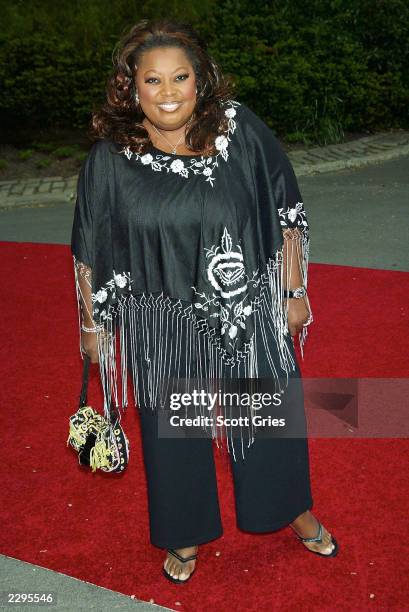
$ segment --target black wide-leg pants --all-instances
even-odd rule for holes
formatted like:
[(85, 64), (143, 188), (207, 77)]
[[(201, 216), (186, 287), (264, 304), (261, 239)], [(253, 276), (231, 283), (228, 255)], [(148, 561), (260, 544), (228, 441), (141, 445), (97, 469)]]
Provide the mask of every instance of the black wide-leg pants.
[[(210, 437), (195, 437), (171, 438), (158, 436), (158, 417), (156, 411), (147, 407), (139, 409), (145, 470), (147, 479), (151, 544), (163, 548), (181, 548), (206, 543), (221, 536), (223, 532), (218, 496), (214, 457), (214, 443)], [(242, 530), (256, 533), (273, 531), (287, 525), (303, 512), (312, 508), (313, 503), (310, 486), (308, 443), (307, 437), (278, 437), (262, 436), (256, 431), (255, 440), (246, 450), (242, 458), (240, 437), (228, 442), (235, 447), (235, 460), (231, 448), (229, 455), (233, 478), (237, 527)], [(296, 361), (292, 340), (287, 339), (297, 367), (290, 375), (295, 381), (288, 399), (288, 412), (298, 421), (305, 424), (304, 399), (300, 370)], [(258, 356), (261, 365), (262, 355)]]
[[(151, 544), (163, 548), (181, 548), (205, 543), (221, 536), (223, 531), (219, 505), (212, 439), (208, 438), (158, 438), (158, 420), (154, 412), (146, 409), (140, 411), (140, 415), (144, 460), (147, 479)], [(256, 437), (244, 459), (236, 454), (236, 460), (230, 455), (234, 485), (237, 525), (240, 529), (251, 532), (270, 532), (285, 526), (303, 512), (311, 508), (313, 503), (310, 490), (308, 449), (307, 438), (260, 438)]]

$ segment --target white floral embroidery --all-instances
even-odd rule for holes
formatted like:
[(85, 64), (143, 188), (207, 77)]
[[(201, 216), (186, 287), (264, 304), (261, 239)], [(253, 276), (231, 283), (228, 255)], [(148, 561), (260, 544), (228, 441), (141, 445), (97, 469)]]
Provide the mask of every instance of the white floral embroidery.
[(182, 160), (178, 159), (177, 159), (173, 161), (170, 167), (171, 167), (171, 170), (175, 173), (180, 173), (182, 172), (184, 168), (184, 164)]
[(296, 207), (285, 209), (280, 207), (278, 210), (280, 218), (280, 222), (281, 226), (288, 226), (288, 221), (293, 225), (296, 221), (297, 226), (302, 226), (307, 227), (306, 213), (304, 209), (303, 202), (297, 202)]
[(207, 269), (207, 278), (215, 290), (211, 296), (197, 291), (195, 287), (191, 287), (201, 300), (194, 303), (195, 308), (208, 313), (210, 317), (219, 318), (221, 323), (221, 334), (224, 335), (227, 331), (229, 338), (234, 341), (228, 344), (234, 349), (235, 341), (239, 327), (246, 330), (246, 318), (250, 316), (253, 311), (251, 303), (245, 305), (246, 300), (249, 300), (248, 287), (250, 282), (254, 288), (259, 282), (259, 270), (254, 271), (250, 279), (246, 273), (241, 246), (236, 244), (237, 250), (233, 249), (231, 237), (225, 226), (221, 242), (221, 247), (213, 245), (210, 249), (205, 249), (206, 257), (210, 259)]
[(226, 137), (224, 136), (218, 136), (215, 141), (215, 145), (218, 150), (221, 151), (222, 151), (228, 147), (228, 141)]
[(121, 288), (124, 288), (126, 285), (128, 281), (128, 280), (125, 274), (115, 274), (114, 276), (115, 284)]
[(105, 302), (108, 296), (108, 294), (106, 290), (102, 289), (95, 294), (95, 300), (93, 301), (99, 301), (97, 302), (101, 303)]
[(127, 147), (120, 151), (130, 160), (133, 158), (146, 166), (150, 165), (151, 169), (155, 171), (160, 171), (164, 170), (178, 174), (184, 178), (188, 178), (192, 175), (202, 174), (206, 178), (206, 182), (209, 182), (212, 187), (215, 181), (214, 170), (218, 165), (218, 159), (220, 155), (226, 162), (228, 158), (228, 147), (231, 140), (230, 136), (233, 134), (236, 128), (236, 122), (234, 118), (236, 115), (236, 111), (235, 107), (240, 106), (240, 102), (233, 100), (228, 100), (227, 103), (230, 107), (225, 110), (225, 115), (228, 119), (228, 125), (225, 133), (216, 137), (215, 142), (215, 146), (219, 153), (210, 157), (205, 156), (188, 158), (185, 161), (179, 158), (174, 159), (169, 155), (156, 154), (155, 157), (149, 153), (142, 155), (133, 152)]
[[(141, 161), (144, 165), (148, 165), (149, 164), (153, 161), (153, 156), (149, 153), (142, 156), (140, 157)], [(130, 159), (130, 157), (127, 158)]]
[[(117, 297), (117, 288), (125, 290), (126, 286), (129, 292), (131, 289), (131, 284), (133, 281), (131, 278), (130, 272), (125, 272), (117, 274), (113, 270), (113, 278), (108, 281), (105, 286), (100, 288), (96, 293), (92, 293), (92, 302), (102, 304), (108, 301), (108, 312), (109, 310), (109, 302)], [(93, 308), (93, 312), (99, 315), (100, 320), (105, 320), (111, 318), (105, 309), (100, 312), (98, 306)]]
[(236, 114), (236, 110), (232, 107), (233, 108), (230, 108), (225, 111), (225, 115), (229, 118), (233, 118)]

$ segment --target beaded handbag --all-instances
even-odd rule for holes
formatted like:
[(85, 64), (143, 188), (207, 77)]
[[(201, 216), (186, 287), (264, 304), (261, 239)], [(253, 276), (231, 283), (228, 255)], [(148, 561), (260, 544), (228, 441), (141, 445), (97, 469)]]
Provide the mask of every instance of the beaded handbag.
[(129, 442), (121, 425), (119, 417), (111, 402), (110, 417), (110, 422), (90, 406), (87, 405), (87, 395), (90, 359), (86, 354), (84, 360), (82, 385), (78, 411), (69, 418), (69, 435), (67, 441), (67, 447), (69, 443), (78, 453), (79, 465), (91, 467), (92, 473), (99, 469), (105, 472), (123, 472), (129, 462)]

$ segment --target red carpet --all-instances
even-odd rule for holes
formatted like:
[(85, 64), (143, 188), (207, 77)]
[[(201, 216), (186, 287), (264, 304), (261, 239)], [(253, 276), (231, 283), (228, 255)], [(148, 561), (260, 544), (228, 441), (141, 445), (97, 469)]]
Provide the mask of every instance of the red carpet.
[[(192, 581), (183, 586), (169, 584), (160, 572), (165, 552), (150, 546), (145, 481), (136, 408), (131, 405), (123, 422), (132, 445), (129, 469), (120, 477), (84, 472), (78, 467), (75, 452), (65, 446), (68, 430), (68, 417), (76, 410), (81, 372), (71, 258), (68, 246), (1, 243), (3, 332), (2, 337), (2, 398), (1, 411), (3, 491), (1, 553), (177, 610), (253, 611), (258, 610), (408, 610), (409, 568), (407, 543), (409, 506), (408, 441), (403, 439), (385, 440), (310, 440), (314, 512), (338, 539), (342, 550), (335, 559), (323, 559), (306, 551), (289, 527), (267, 535), (252, 535), (236, 530), (233, 492), (226, 456), (216, 453), (224, 537), (200, 547), (197, 571)], [(305, 376), (407, 377), (409, 373), (408, 354), (408, 317), (409, 273), (311, 264), (309, 294), (315, 317), (305, 348), (305, 361), (300, 363)], [(89, 398), (96, 407), (102, 404), (94, 365)]]

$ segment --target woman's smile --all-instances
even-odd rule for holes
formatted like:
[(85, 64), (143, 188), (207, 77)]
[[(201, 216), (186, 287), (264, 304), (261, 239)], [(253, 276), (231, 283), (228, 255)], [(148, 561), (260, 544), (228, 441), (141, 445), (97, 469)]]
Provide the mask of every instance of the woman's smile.
[(172, 103), (162, 103), (158, 104), (159, 109), (164, 111), (167, 112), (174, 112), (174, 111), (179, 109), (182, 103), (183, 102), (174, 102)]

